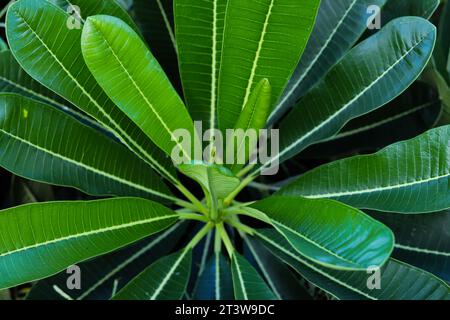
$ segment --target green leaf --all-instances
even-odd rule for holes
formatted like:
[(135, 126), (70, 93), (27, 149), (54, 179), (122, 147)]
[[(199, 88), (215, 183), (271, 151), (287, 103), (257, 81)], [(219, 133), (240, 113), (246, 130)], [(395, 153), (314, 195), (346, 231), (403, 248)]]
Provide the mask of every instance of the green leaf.
[(191, 164), (183, 164), (179, 166), (180, 171), (187, 176), (196, 181), (201, 185), (204, 191), (211, 195), (213, 192), (217, 199), (224, 199), (240, 185), (240, 179), (233, 175), (228, 169), (221, 166), (208, 164), (199, 162), (196, 162)]
[(276, 297), (258, 273), (248, 261), (242, 256), (235, 252), (232, 257), (232, 273), (234, 292), (236, 300), (274, 300)]
[(450, 210), (420, 215), (404, 215), (392, 213), (370, 212), (371, 216), (389, 226), (394, 232), (396, 239), (394, 257), (435, 274), (445, 280), (450, 282)]
[(84, 58), (90, 70), (105, 91), (123, 112), (127, 114), (157, 146), (170, 156), (177, 145), (186, 159), (191, 160), (191, 150), (181, 145), (175, 131), (181, 129), (187, 130), (193, 142), (196, 136), (193, 123), (183, 103), (156, 60), (136, 33), (122, 21), (117, 18), (109, 16), (95, 16), (88, 19), (83, 29), (82, 40), (82, 49)]
[(218, 110), (218, 125), (221, 130), (233, 128), (253, 89), (264, 78), (268, 78), (272, 87), (272, 105), (278, 101), (304, 50), (313, 27), (320, 1), (316, 0), (307, 0), (303, 1), (293, 0), (265, 0), (256, 2), (252, 1), (229, 0), (226, 15), (221, 66), (219, 81)]
[(187, 223), (179, 222), (163, 232), (140, 241), (124, 248), (82, 263), (77, 265), (80, 269), (82, 273), (82, 284), (80, 289), (74, 290), (66, 290), (68, 277), (68, 273), (64, 271), (56, 275), (46, 279), (41, 280), (32, 287), (31, 291), (26, 298), (28, 300), (63, 300), (68, 298), (76, 300), (108, 300), (131, 280), (157, 259), (171, 251), (179, 241), (186, 231)]
[[(231, 170), (236, 174), (240, 170), (253, 154), (257, 146), (260, 135), (260, 130), (264, 128), (270, 111), (271, 103), (271, 87), (269, 81), (266, 79), (262, 79), (256, 86), (251, 94), (234, 127), (235, 132), (239, 132), (240, 130), (244, 133), (241, 138), (233, 138), (233, 144), (227, 145), (227, 152), (233, 149), (234, 161)], [(251, 132), (255, 132), (254, 141), (250, 142), (246, 134), (251, 134)]]
[(270, 287), (278, 300), (311, 300), (311, 296), (300, 282), (297, 276), (289, 269), (287, 265), (282, 262), (259, 242), (253, 237), (245, 237), (245, 242), (246, 246), (244, 249), (248, 248), (248, 249), (255, 261), (256, 266), (260, 269)]
[(4, 39), (0, 37), (0, 52), (4, 51), (9, 49), (7, 43), (3, 40)]
[(440, 3), (440, 0), (388, 0), (385, 6), (382, 11), (382, 21), (386, 22), (402, 16), (419, 16), (428, 19), (431, 17), (438, 7)]
[(270, 116), (269, 123), (275, 122), (323, 77), (329, 70), (355, 43), (367, 29), (367, 22), (370, 15), (367, 11), (369, 6), (374, 5), (383, 6), (386, 0), (322, 0), (312, 34), (301, 60), (280, 100)]
[(195, 299), (202, 300), (233, 300), (233, 288), (231, 276), (231, 271), (229, 263), (223, 255), (219, 252), (215, 252), (209, 259), (203, 272), (200, 276), (198, 286), (195, 292)]
[(393, 249), (394, 239), (392, 232), (382, 224), (358, 210), (337, 202), (324, 199), (312, 200), (298, 197), (282, 196), (273, 196), (256, 203), (251, 206), (261, 211), (269, 218), (271, 223), (289, 242), (299, 253), (315, 262), (328, 267), (346, 270), (365, 270), (371, 266), (382, 266), (388, 259)]
[(216, 127), (217, 117), (218, 82), (219, 78), (225, 15), (228, 0), (175, 0), (174, 3), (177, 41), (179, 54), (179, 62), (186, 102), (194, 120), (203, 122), (203, 125), (209, 129)]
[(50, 276), (78, 262), (109, 252), (166, 228), (176, 221), (178, 214), (156, 203), (147, 200), (136, 198), (120, 198), (114, 199), (85, 202), (55, 202), (34, 204), (17, 207), (1, 211), (0, 218), (0, 231), (2, 235), (0, 243), (0, 288), (6, 288)]
[(82, 124), (62, 112), (33, 100), (14, 94), (2, 93), (0, 97), (0, 165), (18, 175), (30, 179), (57, 185), (74, 187), (88, 194), (100, 196), (105, 195), (156, 197), (160, 199), (171, 199), (170, 192), (153, 170), (144, 162), (138, 158), (126, 148), (95, 130)]
[(82, 113), (77, 110), (69, 103), (60, 97), (52, 91), (48, 89), (32, 78), (25, 72), (17, 62), (9, 50), (6, 50), (0, 53), (0, 92), (4, 92), (17, 93), (54, 106), (77, 119), (95, 128), (102, 129), (101, 125), (91, 118)]
[[(133, 20), (124, 8), (115, 0), (94, 0), (96, 1), (88, 0), (46, 0), (60, 7), (65, 11), (72, 14), (73, 17), (80, 19), (83, 24), (89, 16), (99, 15), (100, 14), (114, 16), (122, 20), (135, 30), (137, 32), (139, 32), (139, 29)], [(80, 15), (74, 11), (75, 8), (79, 10)]]
[(66, 99), (97, 120), (120, 140), (142, 158), (147, 161), (166, 177), (173, 176), (174, 172), (170, 163), (127, 116), (119, 110), (107, 96), (96, 82), (83, 60), (80, 43), (81, 39), (81, 30), (67, 28), (67, 22), (70, 17), (65, 11), (46, 1), (36, 0), (22, 0), (14, 2), (9, 8), (6, 19), (6, 31), (13, 55), (26, 72), (39, 82)]
[(370, 113), (352, 120), (342, 129), (340, 133), (323, 141), (319, 144), (307, 148), (301, 156), (304, 158), (334, 158), (338, 156), (352, 155), (354, 154), (372, 152), (399, 141), (413, 138), (425, 132), (435, 126), (442, 111), (442, 105), (431, 87), (422, 82), (416, 81), (411, 87), (391, 102), (380, 108)]
[(182, 298), (186, 289), (190, 273), (192, 254), (192, 250), (188, 249), (183, 250), (164, 257), (158, 260), (150, 266), (135, 278), (112, 298), (115, 300), (178, 300)]
[(332, 198), (358, 208), (374, 209), (382, 211), (411, 213), (439, 211), (450, 207), (449, 187), (450, 181), (450, 126), (444, 126), (429, 131), (414, 139), (394, 144), (372, 155), (357, 156), (324, 165), (305, 174), (280, 190), (278, 194), (289, 195), (298, 195), (310, 198)]
[(152, 1), (144, 0), (133, 0), (132, 14), (152, 52), (172, 82), (179, 93), (182, 94), (181, 84), (177, 60), (177, 44), (175, 40), (173, 9), (173, 1), (156, 0)]
[(404, 91), (419, 75), (428, 61), (433, 49), (437, 29), (430, 23), (422, 18), (412, 17), (404, 17), (393, 21), (377, 33), (351, 50), (299, 103), (280, 125), (280, 153), (265, 165), (267, 166), (278, 160), (285, 160), (295, 155), (310, 145), (334, 135), (350, 120), (381, 107)]
[(374, 284), (370, 277), (374, 275), (373, 271), (369, 273), (365, 271), (343, 271), (326, 268), (315, 263), (301, 258), (283, 237), (273, 230), (260, 230), (255, 234), (273, 253), (299, 273), (306, 279), (327, 292), (339, 299), (354, 300), (450, 300), (450, 287), (446, 283), (427, 272), (393, 259), (390, 259), (384, 268), (380, 269), (380, 288), (369, 289), (368, 284)]
[(448, 36), (447, 32), (450, 28), (450, 3), (446, 2), (441, 13), (441, 17), (438, 29), (439, 30), (438, 39), (436, 44), (436, 48), (434, 52), (434, 57), (436, 64), (437, 69), (442, 75), (448, 85), (450, 85), (450, 63), (449, 65), (450, 57), (450, 40)]

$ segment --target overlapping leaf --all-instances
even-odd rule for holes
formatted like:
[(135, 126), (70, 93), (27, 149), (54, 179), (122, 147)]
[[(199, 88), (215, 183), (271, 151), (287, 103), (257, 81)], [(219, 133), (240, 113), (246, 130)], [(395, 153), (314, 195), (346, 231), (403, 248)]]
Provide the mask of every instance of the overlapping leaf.
[(383, 19), (382, 19), (385, 23), (392, 20), (398, 17), (405, 16), (418, 16), (429, 19), (438, 7), (440, 2), (439, 0), (387, 0), (386, 6), (383, 9)]
[(174, 3), (176, 27), (176, 36), (178, 45), (180, 69), (186, 101), (194, 120), (202, 121), (205, 128), (216, 128), (217, 120), (218, 83), (220, 68), (224, 27), (225, 13), (228, 0), (176, 0)]
[(176, 130), (184, 129), (190, 134), (191, 144), (197, 137), (194, 130), (193, 123), (183, 103), (156, 60), (136, 33), (120, 19), (109, 16), (95, 16), (88, 19), (83, 29), (82, 42), (82, 49), (84, 58), (90, 70), (105, 91), (123, 112), (139, 126), (146, 135), (168, 155), (172, 154), (174, 147), (178, 146), (185, 159), (189, 160), (193, 158), (190, 148), (186, 149), (179, 141)]
[(393, 212), (403, 212), (407, 213), (439, 211), (450, 207), (450, 126), (443, 126), (429, 131), (414, 139), (389, 146), (375, 154), (348, 158), (322, 166), (305, 174), (280, 190), (278, 194), (291, 195), (299, 195), (311, 198), (333, 198), (358, 208), (365, 208)]
[(83, 23), (90, 16), (102, 14), (114, 16), (124, 21), (137, 32), (139, 32), (139, 29), (133, 20), (122, 6), (115, 0), (94, 0), (96, 1), (88, 0), (46, 0), (60, 7), (64, 10), (71, 14), (73, 18), (78, 19)]
[(47, 279), (41, 280), (33, 286), (30, 292), (27, 296), (27, 300), (62, 300), (70, 298), (76, 300), (92, 300), (109, 299), (114, 295), (131, 280), (157, 259), (171, 251), (179, 241), (186, 229), (187, 223), (180, 222), (160, 233), (119, 250), (76, 265), (80, 268), (82, 275), (81, 280), (81, 288), (76, 290), (67, 290), (68, 273), (64, 271), (54, 276)]
[(226, 197), (238, 187), (240, 183), (240, 179), (235, 176), (226, 168), (216, 165), (211, 165), (203, 163), (195, 163), (191, 164), (184, 164), (180, 166), (180, 171), (199, 183), (207, 194), (213, 195), (215, 199), (223, 199)]
[(295, 68), (310, 36), (320, 1), (316, 0), (299, 1), (295, 0), (265, 0), (256, 2), (252, 1), (229, 0), (226, 16), (221, 66), (219, 80), (218, 113), (218, 125), (221, 130), (233, 128), (240, 113), (246, 104), (255, 85), (264, 78), (268, 79), (272, 87), (272, 104), (276, 103)]
[(30, 179), (57, 185), (70, 186), (92, 195), (107, 195), (153, 197), (161, 199), (171, 199), (170, 193), (158, 176), (148, 165), (123, 146), (95, 130), (84, 125), (62, 112), (33, 100), (14, 94), (2, 93), (0, 97), (0, 165), (18, 175)]
[(301, 258), (283, 237), (273, 230), (259, 230), (256, 235), (273, 253), (293, 268), (309, 281), (339, 299), (356, 300), (450, 300), (450, 287), (446, 283), (427, 272), (393, 259), (389, 260), (385, 267), (378, 271), (381, 277), (379, 289), (373, 286), (378, 284), (369, 278), (374, 275), (375, 269), (369, 273), (365, 271), (342, 271), (330, 269)]
[(306, 291), (305, 286), (301, 284), (299, 279), (289, 267), (281, 261), (266, 248), (259, 241), (252, 237), (245, 237), (245, 241), (246, 247), (243, 249), (247, 249), (253, 258), (256, 265), (263, 275), (278, 300), (311, 300), (311, 295)]
[(67, 28), (67, 22), (70, 17), (68, 13), (47, 1), (35, 0), (20, 0), (11, 5), (7, 13), (6, 32), (11, 45), (11, 50), (18, 62), (33, 78), (60, 95), (82, 110), (96, 119), (112, 132), (123, 142), (141, 157), (148, 161), (167, 177), (174, 174), (170, 170), (171, 166), (158, 150), (138, 127), (122, 112), (111, 101), (96, 82), (83, 60), (80, 43), (81, 35), (81, 30)]
[(417, 81), (401, 95), (389, 103), (375, 111), (352, 120), (336, 135), (308, 148), (302, 153), (301, 157), (308, 158), (333, 158), (337, 156), (359, 153), (372, 152), (379, 149), (396, 142), (412, 138), (425, 132), (435, 126), (442, 111), (442, 105), (433, 89), (422, 82)]
[(234, 253), (232, 259), (232, 274), (235, 299), (238, 300), (274, 300), (276, 297), (258, 273), (248, 261), (242, 256), (237, 253)]
[(371, 216), (389, 226), (395, 234), (396, 238), (394, 257), (406, 262), (424, 269), (435, 274), (446, 281), (450, 281), (450, 211), (446, 210), (439, 212), (431, 213), (424, 215), (404, 215), (393, 213), (370, 212)]
[(233, 300), (233, 287), (231, 277), (231, 269), (229, 263), (223, 255), (219, 252), (215, 252), (210, 258), (207, 263), (204, 271), (200, 276), (198, 286), (195, 292), (195, 298), (202, 300)]
[(192, 250), (188, 249), (183, 250), (161, 258), (151, 265), (128, 284), (113, 297), (114, 300), (176, 300), (181, 299), (185, 292), (190, 273), (192, 254)]
[(419, 75), (428, 61), (432, 52), (436, 35), (436, 28), (426, 20), (416, 17), (405, 17), (394, 20), (379, 32), (354, 48), (306, 95), (280, 125), (280, 153), (271, 161), (284, 160), (290, 158), (310, 145), (334, 135), (351, 119), (377, 109), (403, 92)]
[(385, 226), (358, 210), (334, 201), (324, 200), (311, 200), (299, 197), (279, 196), (273, 196), (251, 205), (269, 217), (269, 221), (280, 232), (299, 253), (319, 264), (338, 269), (365, 270), (371, 266), (382, 266), (389, 257), (393, 249), (394, 241), (392, 232)]
[(175, 39), (173, 8), (173, 1), (157, 0), (152, 1), (144, 0), (133, 0), (132, 11), (132, 15), (141, 31), (152, 52), (179, 93), (182, 94), (181, 84), (177, 61), (177, 43)]
[(271, 124), (277, 120), (303, 96), (316, 83), (324, 76), (327, 72), (354, 44), (360, 37), (367, 28), (367, 22), (370, 14), (367, 9), (372, 5), (383, 6), (386, 0), (322, 0), (312, 34), (304, 53), (286, 89), (276, 107), (273, 111), (269, 121)]
[(159, 204), (147, 200), (135, 198), (119, 198), (114, 199), (86, 202), (55, 202), (34, 204), (3, 210), (0, 215), (0, 275), (0, 288), (5, 288), (50, 276), (76, 263), (117, 249), (151, 234), (166, 228), (176, 221), (177, 214)]
[(9, 50), (6, 50), (0, 53), (0, 92), (6, 92), (17, 93), (43, 102), (51, 105), (65, 112), (79, 120), (94, 127), (101, 129), (101, 125), (99, 124), (91, 118), (74, 109), (70, 104), (52, 91), (48, 89), (32, 78), (21, 68)]

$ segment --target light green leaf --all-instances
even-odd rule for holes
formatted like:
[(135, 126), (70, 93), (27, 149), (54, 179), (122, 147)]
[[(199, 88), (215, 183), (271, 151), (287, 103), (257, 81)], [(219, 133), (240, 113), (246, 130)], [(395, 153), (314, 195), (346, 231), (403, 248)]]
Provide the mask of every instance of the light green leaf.
[(95, 16), (88, 19), (83, 29), (82, 40), (82, 48), (84, 59), (94, 76), (106, 92), (122, 111), (128, 115), (157, 146), (170, 156), (175, 147), (179, 147), (180, 151), (187, 160), (192, 159), (191, 149), (187, 149), (180, 143), (175, 131), (181, 129), (187, 130), (193, 142), (197, 136), (194, 129), (193, 123), (183, 103), (156, 60), (136, 33), (120, 19), (109, 16)]
[(231, 171), (221, 166), (197, 162), (191, 164), (182, 164), (179, 168), (182, 173), (198, 182), (207, 193), (211, 195), (213, 191), (215, 196), (218, 199), (224, 199), (240, 185), (240, 179), (233, 175)]
[(179, 62), (186, 102), (194, 120), (203, 122), (203, 125), (209, 129), (216, 127), (217, 117), (218, 81), (219, 77), (226, 7), (228, 0), (175, 0), (174, 3), (177, 41), (179, 54)]
[[(239, 171), (253, 154), (257, 146), (260, 135), (260, 130), (264, 128), (270, 111), (271, 103), (271, 87), (269, 81), (266, 79), (262, 79), (255, 87), (239, 117), (234, 128), (235, 132), (241, 132), (245, 133), (239, 138), (235, 138), (233, 135), (232, 144), (227, 146), (227, 152), (233, 150), (234, 160), (231, 170), (235, 173), (238, 173)], [(247, 134), (251, 135), (252, 132), (255, 132), (254, 141), (250, 142), (252, 138), (248, 138)]]
[(83, 60), (80, 43), (81, 39), (81, 30), (67, 28), (67, 22), (70, 16), (62, 9), (46, 1), (36, 0), (21, 0), (15, 2), (9, 7), (6, 20), (6, 32), (11, 45), (12, 53), (24, 70), (36, 80), (69, 101), (80, 109), (96, 119), (126, 145), (142, 158), (149, 163), (166, 177), (174, 176), (174, 172), (172, 166), (169, 162), (128, 117), (117, 108), (96, 82)]
[(0, 272), (0, 288), (6, 288), (50, 276), (76, 263), (117, 249), (151, 234), (162, 230), (169, 226), (177, 220), (177, 214), (159, 204), (147, 200), (136, 198), (121, 198), (115, 199), (85, 202), (55, 202), (26, 205), (1, 211), (0, 216)]
[(158, 260), (150, 266), (128, 284), (113, 297), (114, 300), (178, 300), (182, 298), (186, 289), (191, 269), (192, 254), (192, 250), (188, 249), (183, 250), (164, 257)]
[(320, 6), (315, 25), (309, 41), (301, 60), (280, 100), (270, 116), (269, 123), (275, 122), (321, 79), (327, 72), (355, 43), (367, 29), (367, 22), (371, 13), (368, 13), (369, 6), (374, 5), (383, 6), (386, 0), (322, 0)]
[(310, 198), (332, 198), (358, 208), (362, 208), (393, 212), (413, 213), (438, 211), (450, 207), (449, 187), (450, 183), (450, 126), (444, 126), (429, 131), (414, 139), (394, 144), (372, 155), (357, 156), (324, 165), (301, 176), (293, 182), (280, 190), (278, 194), (289, 195), (298, 195)]
[(268, 79), (272, 87), (272, 105), (278, 101), (304, 50), (313, 27), (320, 1), (316, 0), (273, 0), (253, 1), (229, 0), (226, 15), (221, 66), (219, 80), (218, 113), (218, 125), (221, 130), (233, 128), (242, 110), (246, 104), (255, 85), (264, 78)]
[(380, 280), (380, 285), (379, 289), (373, 287), (370, 289), (368, 285), (376, 285), (373, 279), (374, 271), (343, 271), (326, 268), (314, 263), (314, 262), (301, 258), (283, 237), (273, 230), (260, 230), (255, 234), (273, 253), (303, 276), (307, 280), (339, 299), (352, 300), (450, 300), (450, 287), (446, 283), (427, 272), (393, 259), (389, 260), (385, 267), (379, 270)]
[(253, 204), (251, 208), (255, 208), (264, 213), (270, 219), (270, 223), (280, 232), (299, 253), (319, 264), (332, 268), (350, 270), (365, 270), (371, 266), (382, 266), (388, 259), (393, 249), (394, 239), (392, 232), (382, 224), (358, 210), (337, 202), (323, 199), (319, 200), (312, 200), (299, 197), (285, 196), (274, 196)]
[(204, 300), (233, 300), (233, 288), (231, 276), (231, 269), (229, 263), (223, 255), (218, 251), (211, 256), (206, 265), (205, 269), (201, 275), (198, 284), (198, 286), (195, 292), (195, 299)]
[(299, 103), (280, 125), (280, 153), (265, 165), (270, 166), (274, 161), (285, 160), (295, 155), (310, 145), (334, 135), (350, 120), (381, 107), (404, 91), (420, 74), (428, 61), (432, 52), (436, 35), (436, 28), (426, 20), (416, 17), (404, 17), (393, 21), (377, 33), (351, 50)]
[(0, 97), (0, 165), (18, 175), (31, 179), (52, 184), (74, 187), (86, 193), (93, 195), (113, 195), (124, 196), (157, 197), (161, 199), (171, 199), (170, 192), (153, 170), (144, 162), (138, 158), (125, 147), (110, 139), (97, 131), (82, 124), (62, 112), (33, 100), (14, 94), (2, 93)]
[(270, 289), (258, 273), (248, 261), (242, 256), (235, 252), (232, 257), (232, 274), (235, 298), (237, 300), (275, 300), (276, 298)]

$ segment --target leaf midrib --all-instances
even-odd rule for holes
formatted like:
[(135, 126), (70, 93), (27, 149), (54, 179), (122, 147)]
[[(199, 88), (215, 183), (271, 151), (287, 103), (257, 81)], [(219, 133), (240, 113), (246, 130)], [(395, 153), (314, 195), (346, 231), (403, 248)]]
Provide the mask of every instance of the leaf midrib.
[(180, 149), (186, 157), (190, 162), (190, 157), (188, 152), (184, 149), (182, 145), (163, 119), (154, 107), (135, 80), (121, 61), (111, 45), (108, 40), (100, 29), (98, 29), (94, 22), (92, 25), (103, 40), (106, 45), (114, 57), (117, 62), (140, 95), (160, 123), (175, 143)]
[(273, 7), (274, 7), (274, 1), (276, 0), (271, 0), (265, 19), (263, 27), (254, 60), (253, 61), (251, 72), (248, 81), (245, 95), (242, 106), (241, 106), (240, 110), (242, 110), (246, 104), (249, 98), (251, 93), (251, 89), (256, 75), (256, 68), (257, 70), (259, 60), (267, 32), (267, 31), (269, 24), (269, 20), (271, 16)]
[(0, 127), (0, 132), (2, 132), (6, 135), (20, 142), (21, 143), (25, 143), (31, 147), (67, 162), (87, 170), (95, 174), (103, 176), (107, 178), (129, 186), (134, 188), (166, 199), (173, 200), (172, 197), (146, 187), (108, 173), (98, 169), (91, 166), (66, 157), (60, 154), (34, 144), (18, 136), (11, 134)]
[(427, 184), (433, 181), (443, 179), (450, 177), (450, 173), (445, 174), (421, 180), (383, 187), (379, 187), (375, 188), (341, 192), (331, 193), (318, 194), (302, 195), (303, 196), (310, 199), (323, 198), (333, 198), (346, 196), (350, 196), (360, 194), (382, 192), (389, 190), (399, 189), (413, 186), (421, 184)]
[(146, 253), (163, 240), (167, 237), (178, 228), (180, 223), (178, 223), (166, 231), (146, 246), (134, 254), (130, 257), (114, 268), (108, 273), (98, 281), (95, 283), (75, 300), (81, 300), (88, 296), (96, 289), (111, 278), (116, 274), (122, 270), (131, 263)]
[(245, 286), (245, 282), (242, 276), (242, 272), (240, 266), (238, 262), (238, 258), (235, 256), (233, 260), (235, 264), (239, 281), (240, 286), (242, 291), (243, 297), (244, 295), (244, 300), (248, 300), (248, 295)]
[[(274, 219), (271, 219), (274, 223), (286, 229), (295, 234), (304, 240), (308, 242), (329, 254), (335, 257), (348, 263), (350, 263), (358, 266), (362, 268), (366, 268), (359, 263), (349, 259), (341, 256), (320, 244), (314, 241), (296, 230)], [(322, 262), (315, 259), (314, 259), (317, 263), (327, 265)], [(289, 243), (292, 242), (288, 239), (289, 238), (283, 235)], [(294, 249), (298, 250), (293, 246)], [(299, 251), (300, 254), (304, 254), (302, 253)]]
[(152, 295), (149, 300), (156, 300), (156, 299), (162, 291), (178, 267), (189, 251), (189, 249), (185, 248), (166, 275), (160, 283), (158, 287), (157, 287)]
[(13, 250), (0, 254), (0, 258), (2, 258), (25, 251), (47, 246), (53, 244), (60, 242), (65, 241), (71, 240), (98, 234), (108, 232), (129, 228), (154, 222), (159, 221), (176, 218), (179, 216), (176, 214), (172, 214), (161, 217), (158, 217), (141, 220), (136, 221), (104, 228), (96, 229), (81, 233), (58, 238), (53, 239), (48, 241), (38, 243)]

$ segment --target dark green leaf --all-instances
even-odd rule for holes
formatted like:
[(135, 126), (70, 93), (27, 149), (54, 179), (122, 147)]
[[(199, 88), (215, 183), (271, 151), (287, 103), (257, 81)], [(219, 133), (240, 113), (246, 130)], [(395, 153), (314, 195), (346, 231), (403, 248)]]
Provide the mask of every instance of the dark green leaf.
[(232, 258), (232, 273), (234, 292), (236, 300), (274, 300), (276, 297), (258, 273), (248, 261), (242, 256), (235, 252)]
[(185, 249), (159, 259), (135, 278), (113, 297), (114, 300), (177, 300), (182, 298), (186, 289), (190, 273), (192, 254), (192, 250)]
[(342, 271), (330, 269), (301, 258), (283, 237), (272, 230), (259, 230), (257, 235), (270, 250), (277, 256), (293, 268), (309, 281), (339, 299), (356, 300), (450, 300), (450, 287), (443, 281), (437, 278), (431, 274), (422, 270), (392, 259), (390, 259), (384, 268), (380, 269), (380, 289), (373, 287), (369, 288), (368, 284), (372, 285), (376, 285), (370, 277), (375, 275), (373, 272), (360, 271)]

